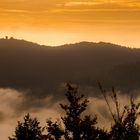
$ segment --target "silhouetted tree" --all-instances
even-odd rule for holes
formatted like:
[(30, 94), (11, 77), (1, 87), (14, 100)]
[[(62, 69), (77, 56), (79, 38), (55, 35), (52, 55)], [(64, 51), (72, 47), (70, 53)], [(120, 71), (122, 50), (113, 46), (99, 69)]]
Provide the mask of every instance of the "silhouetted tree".
[[(65, 130), (65, 134), (64, 136), (66, 140), (72, 139), (73, 140), (91, 140), (98, 139), (100, 134), (101, 134), (101, 130), (100, 132), (95, 126), (97, 123), (97, 118), (96, 116), (92, 117), (90, 115), (82, 116), (82, 114), (87, 108), (88, 102), (89, 102), (87, 98), (84, 97), (84, 95), (80, 95), (78, 94), (78, 90), (77, 88), (72, 86), (69, 84), (67, 84), (67, 90), (68, 88), (66, 95), (67, 101), (68, 99), (68, 104), (60, 104), (61, 108), (64, 110), (66, 115), (63, 118), (62, 116), (62, 120), (64, 124)], [(103, 134), (103, 131), (102, 132)]]
[(47, 121), (47, 127), (48, 133), (47, 137), (48, 135), (48, 140), (58, 140), (64, 135), (64, 131), (60, 128), (60, 124), (57, 123), (59, 122), (53, 122), (50, 120)]
[(18, 124), (15, 130), (15, 136), (14, 134), (13, 138), (9, 137), (9, 140), (42, 140), (42, 135), (43, 129), (42, 129), (40, 125), (39, 127), (40, 122), (35, 118), (31, 118), (29, 114), (28, 114), (24, 117), (24, 121), (22, 122), (18, 122)]
[[(82, 134), (81, 127), (82, 122), (81, 115), (84, 110), (85, 112), (85, 110), (87, 106), (88, 100), (86, 99), (82, 99), (85, 97), (82, 95), (78, 96), (77, 92), (77, 88), (72, 87), (70, 84), (67, 84), (68, 92), (67, 90), (66, 97), (68, 101), (70, 103), (66, 105), (60, 104), (61, 108), (65, 111), (66, 115), (67, 116), (62, 117), (63, 122), (65, 126), (65, 133), (66, 133), (65, 137), (66, 139), (70, 139), (71, 138), (75, 140), (79, 140), (80, 139)], [(96, 123), (96, 119), (95, 118), (94, 123)]]
[(116, 92), (114, 88), (112, 88), (112, 93), (111, 97), (113, 101), (115, 104), (116, 113), (113, 113), (110, 106), (109, 101), (108, 101), (106, 96), (106, 92), (102, 87), (99, 83), (99, 85), (100, 89), (108, 106), (110, 112), (112, 116), (114, 123), (114, 124), (111, 128), (110, 134), (110, 139), (113, 140), (139, 140), (139, 126), (136, 122), (137, 119), (140, 114), (139, 107), (140, 107), (140, 103), (134, 103), (134, 99), (132, 98), (130, 98), (130, 105), (125, 106), (123, 107), (123, 111), (121, 111), (120, 106)]

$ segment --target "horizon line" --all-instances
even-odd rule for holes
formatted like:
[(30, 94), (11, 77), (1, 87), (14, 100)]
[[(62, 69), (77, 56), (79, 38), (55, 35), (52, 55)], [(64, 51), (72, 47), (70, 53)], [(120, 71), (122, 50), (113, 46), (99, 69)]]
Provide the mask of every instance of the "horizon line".
[(93, 43), (97, 44), (101, 43), (110, 44), (122, 47), (126, 48), (139, 49), (140, 49), (140, 48), (130, 46), (118, 44), (113, 42), (101, 41), (90, 41), (86, 40), (80, 41), (71, 42), (58, 45), (52, 45), (42, 44), (38, 42), (33, 41), (24, 39), (22, 38), (16, 38), (12, 36), (4, 36), (6, 37), (1, 37), (0, 39), (8, 40), (12, 39), (22, 41), (22, 40), (28, 42), (42, 46), (51, 47), (61, 47), (67, 45), (71, 45), (83, 43)]

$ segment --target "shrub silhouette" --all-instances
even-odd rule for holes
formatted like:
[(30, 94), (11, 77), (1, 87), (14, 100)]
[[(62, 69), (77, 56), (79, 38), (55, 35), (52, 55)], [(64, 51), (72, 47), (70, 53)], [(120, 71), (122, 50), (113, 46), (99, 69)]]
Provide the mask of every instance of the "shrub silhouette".
[(130, 105), (128, 106), (124, 106), (124, 109), (121, 115), (120, 115), (114, 120), (115, 122), (113, 126), (112, 125), (111, 134), (110, 132), (112, 139), (113, 140), (119, 140), (117, 139), (124, 140), (139, 140), (139, 127), (137, 123), (136, 125), (136, 120), (139, 114), (138, 109), (140, 104), (135, 104), (133, 99), (130, 100)]
[(113, 126), (111, 127), (111, 131), (109, 132), (110, 138), (112, 140), (139, 140), (139, 126), (136, 122), (137, 119), (140, 114), (139, 107), (140, 107), (140, 103), (135, 103), (133, 98), (131, 96), (130, 100), (130, 104), (126, 106), (123, 107), (123, 111), (121, 111), (120, 105), (118, 99), (118, 97), (114, 88), (112, 88), (112, 93), (111, 98), (115, 105), (116, 113), (113, 113), (110, 106), (109, 101), (108, 101), (106, 96), (106, 92), (102, 87), (100, 83), (99, 85), (99, 89), (100, 87), (101, 93), (102, 93), (107, 104), (112, 117), (114, 122)]

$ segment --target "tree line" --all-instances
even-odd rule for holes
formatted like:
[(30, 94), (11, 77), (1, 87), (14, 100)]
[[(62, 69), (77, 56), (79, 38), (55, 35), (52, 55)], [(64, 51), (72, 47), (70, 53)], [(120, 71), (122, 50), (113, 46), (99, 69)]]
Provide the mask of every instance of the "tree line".
[(106, 92), (102, 87), (100, 83), (99, 86), (101, 92), (104, 97), (106, 104), (107, 102), (108, 109), (111, 115), (114, 122), (110, 127), (110, 130), (106, 130), (97, 126), (98, 121), (98, 117), (95, 115), (83, 115), (83, 113), (87, 108), (89, 101), (84, 95), (78, 94), (78, 88), (67, 83), (67, 91), (65, 95), (68, 103), (66, 104), (60, 104), (61, 109), (65, 111), (65, 115), (61, 117), (61, 122), (57, 121), (53, 122), (54, 121), (50, 120), (47, 121), (45, 126), (43, 128), (40, 124), (40, 123), (37, 118), (32, 118), (29, 114), (25, 115), (25, 116), (22, 122), (18, 122), (18, 123), (15, 129), (14, 135), (11, 137), (9, 137), (9, 140), (139, 140), (139, 132), (140, 126), (136, 122), (140, 114), (139, 107), (140, 107), (140, 103), (135, 103), (133, 98), (130, 98), (130, 104), (123, 107), (123, 111), (121, 111), (119, 103), (118, 97), (114, 88), (112, 88), (112, 92), (111, 96), (112, 100), (115, 104), (115, 108), (116, 112), (114, 114), (111, 108), (109, 102), (107, 98)]

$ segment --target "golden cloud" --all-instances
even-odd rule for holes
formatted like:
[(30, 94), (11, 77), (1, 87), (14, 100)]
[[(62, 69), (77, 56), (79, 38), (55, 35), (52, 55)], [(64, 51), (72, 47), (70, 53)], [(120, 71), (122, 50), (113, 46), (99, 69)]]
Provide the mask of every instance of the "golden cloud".
[(89, 6), (98, 4), (98, 2), (82, 2), (84, 1), (78, 2), (79, 1), (75, 2), (68, 2), (63, 5), (66, 6), (71, 6), (84, 5), (88, 5)]
[(102, 9), (106, 10), (104, 9), (113, 9), (111, 10), (115, 9), (119, 10), (124, 9), (129, 9), (133, 10), (135, 9), (140, 10), (139, 7), (140, 9), (140, 2), (136, 1), (126, 1), (128, 2), (121, 0), (117, 0), (119, 1), (113, 0), (109, 1), (109, 2), (105, 0), (102, 0), (98, 1), (75, 1), (67, 2), (62, 6), (67, 7), (77, 7), (77, 8), (81, 7), (85, 7), (85, 6), (90, 8), (91, 7), (99, 10), (99, 9), (103, 10)]

